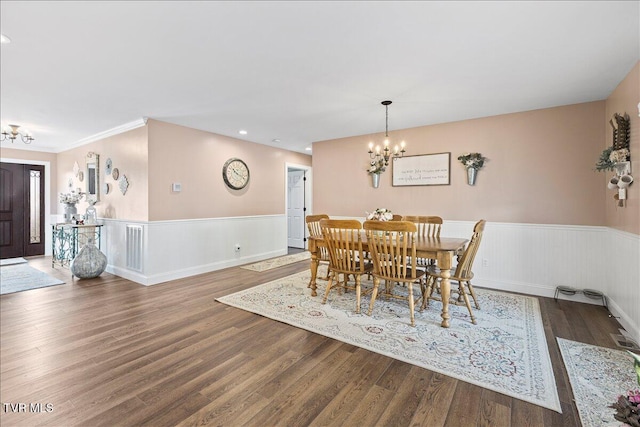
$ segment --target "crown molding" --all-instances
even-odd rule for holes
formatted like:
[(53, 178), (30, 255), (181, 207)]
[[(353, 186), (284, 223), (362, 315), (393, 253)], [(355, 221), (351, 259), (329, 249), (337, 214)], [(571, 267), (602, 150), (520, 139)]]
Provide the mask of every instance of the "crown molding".
[(58, 151), (61, 152), (76, 148), (105, 138), (120, 134), (147, 125), (148, 117), (143, 117), (139, 119), (98, 133), (79, 140), (72, 144)]

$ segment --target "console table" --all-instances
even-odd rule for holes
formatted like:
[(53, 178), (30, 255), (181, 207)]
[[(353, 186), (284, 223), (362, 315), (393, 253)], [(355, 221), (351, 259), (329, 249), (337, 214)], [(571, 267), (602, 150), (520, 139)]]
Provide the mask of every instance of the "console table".
[(86, 243), (93, 242), (100, 250), (101, 240), (101, 232), (102, 224), (82, 225), (78, 225), (66, 223), (52, 224), (52, 267), (58, 265), (68, 267), (79, 251)]

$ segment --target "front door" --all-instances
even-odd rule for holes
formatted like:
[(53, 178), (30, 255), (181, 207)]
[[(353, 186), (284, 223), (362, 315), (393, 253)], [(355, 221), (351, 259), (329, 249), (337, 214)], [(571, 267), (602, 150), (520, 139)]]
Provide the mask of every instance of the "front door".
[(0, 163), (0, 259), (27, 256), (44, 255), (44, 221), (45, 217), (44, 208), (44, 166), (8, 163)]

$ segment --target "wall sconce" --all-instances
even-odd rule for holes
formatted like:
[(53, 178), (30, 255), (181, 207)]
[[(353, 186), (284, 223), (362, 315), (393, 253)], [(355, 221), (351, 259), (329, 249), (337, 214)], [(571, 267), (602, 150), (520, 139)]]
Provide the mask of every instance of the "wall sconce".
[(22, 140), (24, 144), (29, 144), (35, 139), (27, 132), (24, 133), (18, 130), (21, 127), (18, 125), (14, 125), (10, 124), (7, 126), (11, 129), (3, 129), (1, 135), (0, 141), (9, 140), (12, 144), (16, 140), (19, 135)]

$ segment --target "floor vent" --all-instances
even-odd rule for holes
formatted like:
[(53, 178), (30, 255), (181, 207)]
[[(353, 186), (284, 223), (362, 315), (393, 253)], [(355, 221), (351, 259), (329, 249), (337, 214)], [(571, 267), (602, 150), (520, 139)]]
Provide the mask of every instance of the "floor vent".
[(628, 350), (635, 351), (640, 351), (640, 349), (637, 343), (629, 338), (625, 337), (624, 335), (614, 334), (612, 332), (611, 336), (613, 340), (617, 346)]
[(129, 269), (142, 272), (142, 261), (143, 239), (143, 230), (142, 226), (136, 225), (126, 225), (126, 267)]

